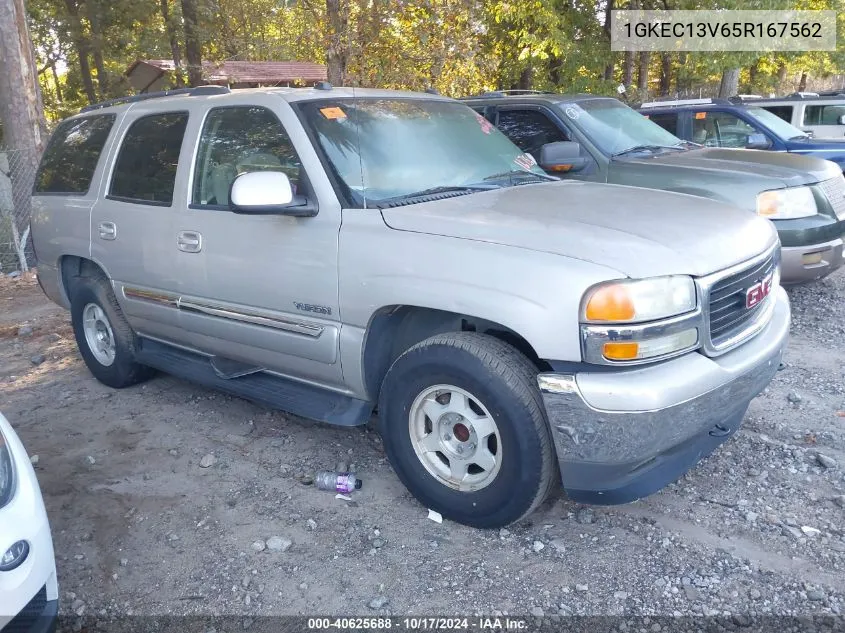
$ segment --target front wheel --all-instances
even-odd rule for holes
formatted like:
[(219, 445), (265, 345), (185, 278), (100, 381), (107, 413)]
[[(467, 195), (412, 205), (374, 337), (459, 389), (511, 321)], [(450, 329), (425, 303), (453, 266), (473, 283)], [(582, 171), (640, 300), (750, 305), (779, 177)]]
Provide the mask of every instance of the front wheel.
[(547, 496), (551, 487), (557, 480), (552, 442), (536, 382), (537, 370), (525, 356), (512, 347), (490, 336), (474, 333), (448, 333), (434, 336), (410, 348), (395, 361), (386, 375), (380, 394), (380, 428), (389, 460), (403, 483), (421, 503), (448, 518), (473, 527), (496, 528), (515, 522), (531, 513)]

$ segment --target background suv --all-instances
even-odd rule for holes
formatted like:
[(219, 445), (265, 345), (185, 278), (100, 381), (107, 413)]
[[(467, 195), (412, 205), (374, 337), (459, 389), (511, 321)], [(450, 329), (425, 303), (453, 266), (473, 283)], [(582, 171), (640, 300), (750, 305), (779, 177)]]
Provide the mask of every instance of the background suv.
[(845, 137), (845, 91), (831, 91), (831, 93), (798, 93), (780, 98), (738, 98), (739, 101), (762, 108), (774, 114), (785, 121), (817, 138), (833, 138), (841, 140)]
[[(693, 194), (729, 203), (772, 220), (777, 228), (783, 248), (783, 281), (788, 284), (812, 281), (826, 276), (843, 265), (843, 235), (845, 231), (845, 181), (840, 168), (830, 161), (776, 152), (759, 152), (717, 147), (704, 147), (680, 138), (616, 99), (586, 94), (572, 95), (491, 93), (463, 100), (495, 125), (523, 150), (532, 154), (548, 172), (561, 178), (623, 184)], [(545, 164), (540, 150), (546, 143), (562, 143), (560, 160)]]
[(757, 101), (750, 101), (747, 105), (719, 99), (690, 100), (649, 102), (640, 105), (639, 112), (676, 136), (709, 147), (761, 149), (815, 157), (832, 161), (845, 171), (845, 139), (816, 138), (781, 118)]

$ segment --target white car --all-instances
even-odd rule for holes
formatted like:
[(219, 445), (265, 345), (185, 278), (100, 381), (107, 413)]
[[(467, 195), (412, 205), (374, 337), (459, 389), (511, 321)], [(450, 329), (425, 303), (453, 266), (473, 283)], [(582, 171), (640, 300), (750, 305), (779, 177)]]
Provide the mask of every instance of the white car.
[(0, 413), (0, 633), (42, 633), (55, 631), (58, 606), (58, 587), (54, 552), (49, 523), (38, 482), (28, 454), (7, 420)]

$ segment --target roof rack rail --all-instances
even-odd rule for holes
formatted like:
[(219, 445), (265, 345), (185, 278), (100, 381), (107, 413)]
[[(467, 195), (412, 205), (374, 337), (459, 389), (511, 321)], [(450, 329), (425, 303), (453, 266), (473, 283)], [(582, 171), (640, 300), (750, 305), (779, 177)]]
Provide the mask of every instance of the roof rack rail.
[(461, 98), (463, 99), (480, 98), (489, 97), (501, 97), (513, 95), (549, 94), (556, 94), (552, 91), (525, 89), (504, 89), (500, 90), (486, 91)]
[(690, 99), (670, 100), (645, 102), (639, 105), (641, 109), (663, 107), (677, 107), (689, 105), (728, 105), (732, 103), (729, 99), (717, 98), (701, 98), (699, 99)]
[(102, 102), (89, 105), (82, 108), (79, 112), (85, 112), (128, 103), (132, 103), (170, 96), (180, 95), (199, 96), (221, 94), (227, 94), (232, 91), (226, 86), (212, 85), (204, 85), (191, 88), (183, 88), (147, 93), (142, 93), (135, 95), (127, 95)]

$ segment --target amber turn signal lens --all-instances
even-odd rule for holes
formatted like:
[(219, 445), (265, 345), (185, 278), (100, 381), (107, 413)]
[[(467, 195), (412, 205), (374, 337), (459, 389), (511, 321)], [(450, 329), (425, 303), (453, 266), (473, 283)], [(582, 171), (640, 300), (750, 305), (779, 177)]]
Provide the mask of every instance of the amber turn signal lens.
[(603, 356), (609, 360), (631, 360), (638, 358), (639, 348), (638, 342), (609, 342), (604, 344), (603, 349)]
[(634, 319), (636, 312), (631, 296), (623, 285), (609, 285), (600, 288), (593, 293), (586, 306), (585, 317), (591, 321), (623, 322)]
[(774, 216), (778, 213), (780, 206), (780, 197), (778, 192), (774, 191), (768, 191), (759, 194), (757, 202), (757, 214), (764, 217)]
[(557, 165), (553, 165), (547, 168), (549, 171), (558, 172), (566, 172), (572, 169), (573, 165), (571, 164), (559, 164)]

